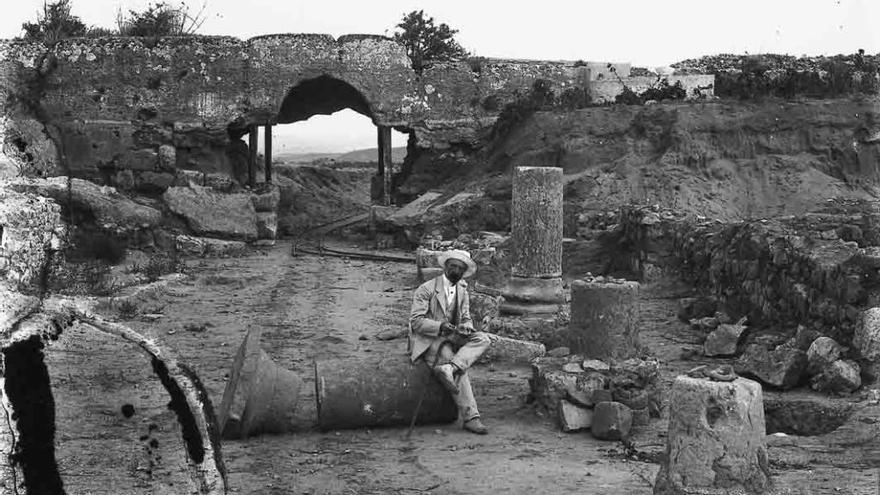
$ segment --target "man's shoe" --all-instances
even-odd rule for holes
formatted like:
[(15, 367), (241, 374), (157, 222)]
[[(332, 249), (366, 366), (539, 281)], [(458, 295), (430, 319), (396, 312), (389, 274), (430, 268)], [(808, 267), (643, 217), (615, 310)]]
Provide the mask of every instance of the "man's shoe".
[(455, 369), (452, 364), (437, 365), (433, 370), (435, 374), (441, 383), (453, 396), (458, 396), (459, 390), (454, 378), (454, 371)]
[(464, 429), (473, 433), (479, 434), (483, 435), (488, 433), (488, 429), (481, 421), (479, 417), (466, 421), (463, 425)]

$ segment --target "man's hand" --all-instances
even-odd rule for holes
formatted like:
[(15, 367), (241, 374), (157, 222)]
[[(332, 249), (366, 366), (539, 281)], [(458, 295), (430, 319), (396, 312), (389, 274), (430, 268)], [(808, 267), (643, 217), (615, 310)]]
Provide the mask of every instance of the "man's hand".
[(447, 336), (457, 332), (457, 327), (447, 322), (443, 322), (440, 327), (440, 336)]
[(475, 329), (472, 328), (468, 326), (464, 326), (460, 325), (455, 328), (456, 333), (463, 336), (469, 336), (475, 332)]

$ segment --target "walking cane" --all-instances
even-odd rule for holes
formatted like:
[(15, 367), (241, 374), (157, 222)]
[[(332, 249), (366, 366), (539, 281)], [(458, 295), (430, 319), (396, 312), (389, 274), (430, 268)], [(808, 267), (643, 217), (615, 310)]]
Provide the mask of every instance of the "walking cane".
[[(427, 391), (427, 387), (423, 387), (421, 391), (420, 396), (414, 411), (409, 428), (405, 436), (405, 439), (409, 439), (414, 428), (415, 423), (421, 408), (425, 395)], [(440, 346), (435, 354), (433, 361), (429, 369), (432, 372), (438, 361), (441, 353), (440, 351), (444, 345), (448, 345), (445, 343)]]

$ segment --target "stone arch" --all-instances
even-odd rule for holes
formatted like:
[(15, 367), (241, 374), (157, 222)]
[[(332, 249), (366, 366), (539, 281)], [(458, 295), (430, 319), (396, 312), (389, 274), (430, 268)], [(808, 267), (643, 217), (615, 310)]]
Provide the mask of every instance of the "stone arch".
[(281, 103), (278, 113), (274, 119), (276, 123), (291, 123), (306, 120), (315, 115), (329, 115), (341, 110), (348, 108), (369, 118), (378, 125), (372, 107), (362, 92), (349, 83), (341, 79), (324, 74), (317, 77), (303, 80), (290, 89)]

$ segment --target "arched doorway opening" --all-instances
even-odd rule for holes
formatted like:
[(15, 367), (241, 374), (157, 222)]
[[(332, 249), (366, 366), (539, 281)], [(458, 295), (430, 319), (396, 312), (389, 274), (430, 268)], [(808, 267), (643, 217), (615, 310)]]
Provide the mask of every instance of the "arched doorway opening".
[(262, 125), (257, 118), (248, 128), (249, 150), (248, 182), (255, 183), (258, 164), (257, 154), (263, 154), (265, 182), (272, 182), (272, 164), (275, 157), (313, 154), (315, 158), (341, 156), (354, 151), (358, 152), (353, 159), (360, 161), (366, 160), (376, 164), (376, 172), (371, 179), (370, 196), (372, 204), (389, 205), (394, 201), (394, 177), (403, 161), (408, 135), (377, 122), (370, 105), (361, 92), (347, 82), (326, 75), (322, 75), (299, 83), (288, 91), (276, 115), (266, 117)]

